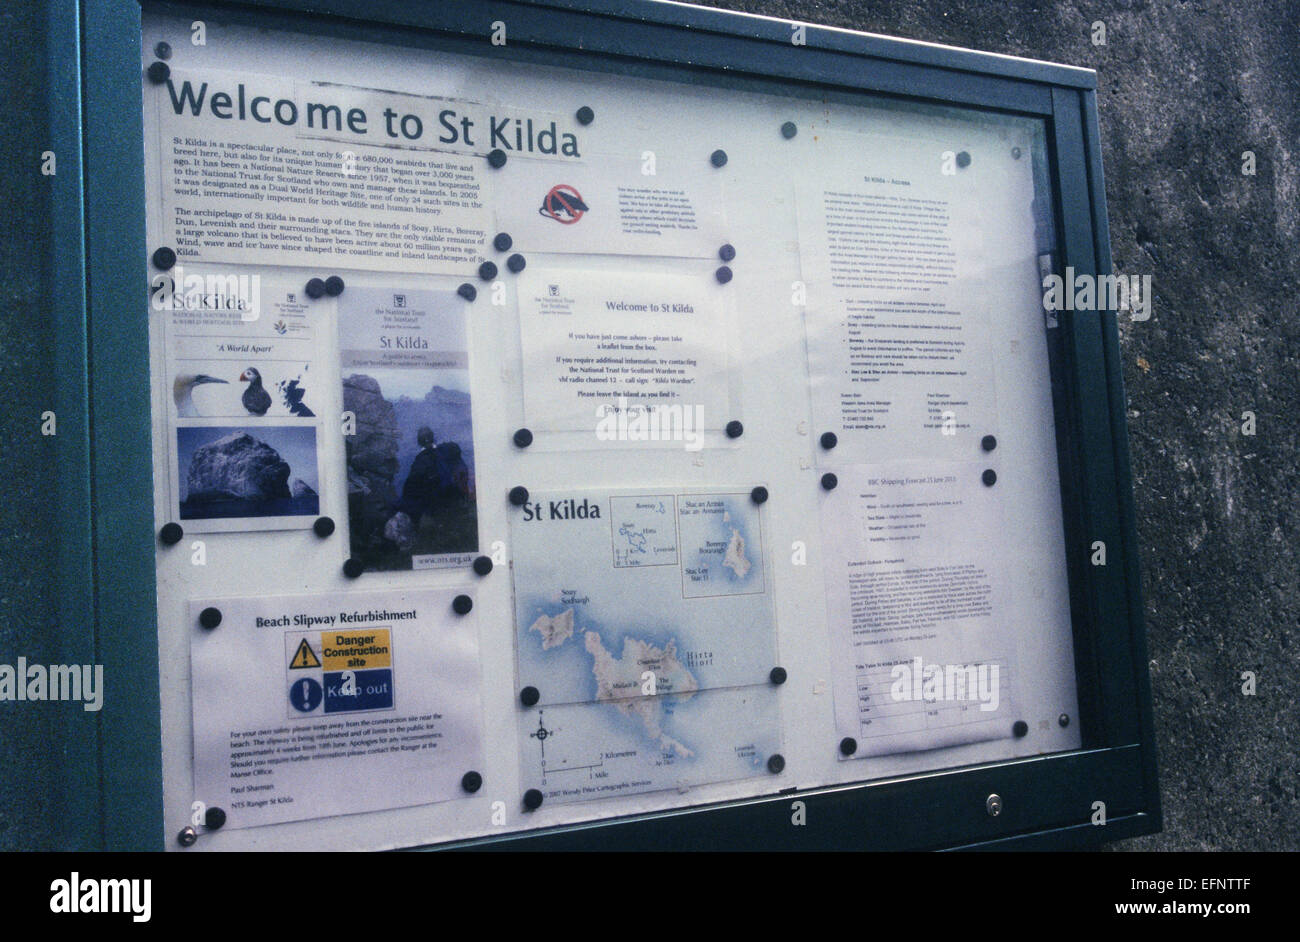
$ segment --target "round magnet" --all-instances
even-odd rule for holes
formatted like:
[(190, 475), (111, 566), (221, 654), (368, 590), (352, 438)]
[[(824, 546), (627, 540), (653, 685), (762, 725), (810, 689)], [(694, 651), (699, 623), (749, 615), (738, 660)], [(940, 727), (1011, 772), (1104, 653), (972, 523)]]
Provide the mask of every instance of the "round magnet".
[(787, 671), (783, 668), (779, 666), (772, 668), (769, 674), (769, 679), (772, 684), (777, 685), (781, 685), (785, 683), (788, 678)]
[(462, 283), (457, 290), (457, 294), (466, 300), (472, 302), (476, 300), (477, 294), (477, 289), (471, 283)]
[(222, 621), (222, 614), (219, 609), (212, 607), (205, 607), (199, 614), (198, 619), (200, 626), (208, 630), (212, 630), (218, 627)]
[(721, 168), (727, 163), (728, 159), (726, 152), (724, 150), (718, 149), (713, 152), (710, 156), (710, 161), (714, 167)]
[(223, 809), (219, 807), (210, 807), (206, 809), (204, 817), (204, 825), (210, 830), (219, 830), (226, 822), (227, 816)]
[(175, 251), (169, 247), (164, 246), (156, 249), (152, 256), (152, 262), (156, 269), (165, 271), (173, 268), (176, 262), (177, 258)]
[(788, 140), (796, 136), (798, 131), (797, 126), (793, 121), (785, 121), (781, 127), (781, 133), (784, 138)]
[(1026, 736), (1029, 730), (1028, 724), (1022, 720), (1017, 720), (1013, 725), (1013, 735), (1020, 739)]
[(325, 279), (324, 285), (326, 294), (332, 297), (335, 297), (341, 294), (345, 288), (344, 280), (340, 277), (335, 275)]
[(524, 808), (528, 811), (533, 811), (540, 807), (543, 802), (543, 793), (537, 789), (528, 789), (523, 796), (523, 802)]
[(170, 70), (167, 64), (161, 61), (154, 61), (148, 68), (146, 73), (150, 82), (155, 85), (165, 83), (170, 76)]
[(533, 441), (533, 435), (529, 429), (525, 428), (519, 428), (513, 435), (513, 441), (516, 446), (520, 448), (527, 448)]
[(734, 439), (739, 437), (744, 433), (743, 424), (737, 420), (730, 420), (725, 427), (725, 432), (728, 437)]
[(498, 234), (494, 237), (493, 244), (496, 251), (501, 252), (507, 251), (512, 247), (513, 243), (512, 237), (508, 234), (504, 232)]
[(844, 737), (839, 744), (839, 750), (842, 755), (847, 756), (853, 755), (857, 750), (858, 745), (855, 739), (851, 737)]
[(473, 606), (473, 602), (470, 596), (462, 594), (457, 596), (453, 599), (452, 608), (455, 613), (459, 615), (464, 615), (470, 612)]
[(529, 492), (524, 486), (515, 486), (510, 491), (508, 497), (511, 504), (515, 506), (521, 506), (527, 503), (529, 498)]
[(718, 253), (720, 259), (725, 262), (729, 262), (735, 259), (736, 253), (734, 246), (729, 243), (720, 246)]
[(981, 447), (986, 452), (992, 452), (997, 446), (997, 439), (992, 435), (985, 435), (981, 440)]
[(537, 704), (540, 699), (540, 692), (536, 687), (530, 686), (525, 686), (520, 693), (520, 701), (526, 707), (531, 707)]
[(463, 775), (461, 782), (461, 786), (464, 791), (468, 793), (473, 793), (478, 791), (482, 785), (482, 775), (476, 771), (469, 771)]
[(760, 505), (766, 502), (769, 497), (769, 491), (763, 486), (756, 486), (751, 491), (751, 499), (755, 504)]
[(312, 278), (306, 284), (304, 291), (311, 299), (317, 299), (324, 296), (326, 289), (325, 280), (318, 278)]
[(493, 568), (493, 563), (491, 558), (485, 555), (479, 555), (473, 562), (472, 567), (475, 573), (481, 576), (485, 576), (491, 572)]
[(526, 260), (523, 255), (516, 253), (509, 256), (506, 262), (507, 268), (513, 273), (520, 273), (526, 266)]
[(961, 151), (956, 156), (956, 163), (959, 168), (964, 168), (970, 165), (971, 161), (971, 157), (969, 153), (965, 151)]
[(323, 516), (318, 518), (313, 524), (313, 530), (317, 536), (324, 538), (333, 534), (335, 530), (335, 524), (331, 517)]
[(170, 44), (164, 41), (159, 41), (155, 46), (154, 51), (157, 58), (163, 60), (171, 59), (172, 51)]
[(990, 469), (986, 469), (982, 474), (981, 478), (984, 485), (990, 487), (996, 484), (997, 476), (994, 470)]
[(480, 278), (484, 281), (491, 281), (497, 277), (499, 269), (493, 261), (485, 261), (479, 266), (478, 273)]
[(1021, 158), (1022, 152), (1020, 147), (1016, 146), (1011, 149), (1011, 156), (1017, 160)]
[(358, 578), (364, 571), (364, 565), (362, 561), (356, 558), (348, 558), (343, 565), (343, 572), (345, 576), (351, 579)]
[(718, 282), (722, 284), (728, 284), (732, 279), (733, 275), (732, 271), (729, 267), (724, 265), (719, 267), (715, 273), (715, 277)]
[(179, 542), (183, 538), (184, 532), (180, 524), (174, 522), (170, 522), (160, 527), (159, 536), (160, 540), (166, 545), (173, 545)]
[(822, 475), (820, 482), (823, 489), (829, 491), (835, 489), (838, 483), (837, 475), (828, 472)]
[(767, 769), (773, 774), (779, 774), (785, 769), (785, 760), (781, 754), (772, 754), (767, 761)]
[(828, 431), (823, 433), (818, 440), (823, 449), (828, 450), (835, 448), (838, 442), (837, 434)]
[(507, 156), (505, 152), (499, 149), (493, 149), (487, 156), (488, 164), (494, 168), (499, 168), (505, 165), (507, 161)]
[(1060, 727), (1064, 728), (1069, 726), (1070, 718), (1068, 714), (1063, 713), (1058, 716), (1058, 723)]
[(575, 115), (578, 122), (585, 126), (591, 124), (594, 119), (594, 110), (588, 106), (582, 106), (577, 111)]

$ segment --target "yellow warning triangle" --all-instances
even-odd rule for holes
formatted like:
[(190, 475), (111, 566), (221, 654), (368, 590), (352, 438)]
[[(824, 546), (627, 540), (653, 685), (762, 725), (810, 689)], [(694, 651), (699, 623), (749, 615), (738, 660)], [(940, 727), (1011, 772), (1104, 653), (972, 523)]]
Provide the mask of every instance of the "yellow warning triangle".
[(305, 637), (300, 643), (290, 664), (290, 669), (321, 668), (321, 663)]

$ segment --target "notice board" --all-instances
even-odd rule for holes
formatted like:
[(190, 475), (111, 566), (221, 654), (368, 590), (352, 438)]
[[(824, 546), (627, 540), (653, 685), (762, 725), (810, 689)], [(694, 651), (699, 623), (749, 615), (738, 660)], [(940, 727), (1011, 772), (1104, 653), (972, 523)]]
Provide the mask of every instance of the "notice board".
[[(1063, 184), (1062, 139), (1058, 94), (1039, 78), (1025, 108), (1008, 108), (1002, 86), (975, 87), (991, 107), (939, 100), (903, 57), (880, 73), (878, 94), (814, 83), (726, 80), (574, 52), (544, 56), (535, 38), (510, 46), (510, 20), (456, 13), (482, 35), (366, 30), (245, 12), (145, 7), (140, 33), (148, 339), (163, 823), (170, 847), (194, 850), (389, 848), (574, 835), (576, 824), (630, 823), (638, 845), (707, 843), (704, 816), (725, 832), (756, 808), (803, 840), (807, 802), (826, 795), (827, 823), (874, 787), (911, 814), (886, 826), (888, 846), (937, 846), (1043, 828), (1052, 815), (998, 820), (1004, 799), (983, 786), (993, 768), (1024, 789), (1047, 759), (1089, 768), (1097, 746), (1138, 745), (1116, 707), (1145, 677), (1099, 681), (1106, 593), (1134, 591), (1123, 498), (1096, 492), (1080, 444), (1095, 410), (1076, 390), (1075, 318), (1043, 308), (1043, 276), (1080, 257), (1065, 217), (1096, 211)], [(1080, 561), (1113, 526), (1118, 590), (1084, 582)], [(1112, 784), (1137, 819), (1151, 812), (1138, 780), (1154, 766), (1135, 754)], [(924, 826), (930, 801), (976, 829), (943, 837)], [(1053, 821), (1076, 828), (1090, 813), (1081, 790)], [(1109, 523), (1081, 527), (1085, 496)], [(1107, 343), (1114, 318), (1083, 328)], [(1106, 417), (1116, 391), (1098, 379)], [(1127, 637), (1132, 611), (1108, 629)]]

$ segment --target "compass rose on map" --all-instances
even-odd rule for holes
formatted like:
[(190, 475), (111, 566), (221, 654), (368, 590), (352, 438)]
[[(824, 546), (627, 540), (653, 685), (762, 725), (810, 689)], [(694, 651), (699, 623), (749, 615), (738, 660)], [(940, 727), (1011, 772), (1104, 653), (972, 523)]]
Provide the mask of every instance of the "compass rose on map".
[(545, 740), (553, 734), (553, 731), (547, 729), (544, 724), (543, 710), (539, 710), (538, 729), (530, 734), (530, 738), (534, 738), (538, 740), (541, 750), (541, 756), (544, 761), (545, 758)]

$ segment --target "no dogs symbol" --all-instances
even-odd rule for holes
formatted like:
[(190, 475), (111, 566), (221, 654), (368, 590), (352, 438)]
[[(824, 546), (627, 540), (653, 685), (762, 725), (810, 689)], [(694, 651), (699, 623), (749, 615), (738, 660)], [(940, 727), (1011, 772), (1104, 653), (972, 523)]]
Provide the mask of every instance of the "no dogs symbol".
[(547, 194), (539, 211), (539, 214), (566, 225), (577, 223), (589, 209), (576, 189), (568, 184), (555, 185)]

